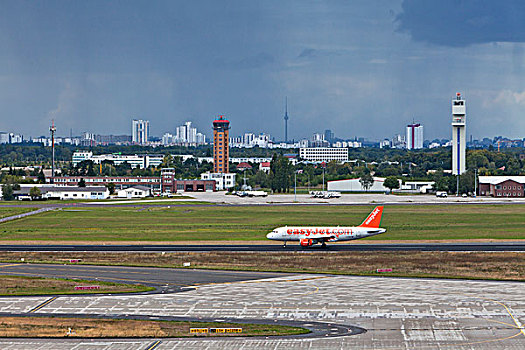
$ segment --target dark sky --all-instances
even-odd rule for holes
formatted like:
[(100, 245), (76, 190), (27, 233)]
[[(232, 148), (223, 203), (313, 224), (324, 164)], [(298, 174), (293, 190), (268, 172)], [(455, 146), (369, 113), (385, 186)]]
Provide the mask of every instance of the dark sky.
[(377, 139), (404, 132), (404, 126), (413, 119), (424, 124), (426, 139), (450, 137), (450, 101), (458, 90), (467, 98), (468, 133), (476, 138), (497, 135), (525, 138), (525, 81), (524, 77), (525, 1), (408, 0), (404, 1), (272, 1), (174, 1), (40, 1), (0, 0), (0, 130), (35, 136), (46, 134), (51, 119), (55, 119), (60, 136), (87, 131), (104, 134), (130, 134), (132, 117), (151, 120), (151, 133), (159, 136), (190, 119), (209, 136), (212, 118), (221, 113), (229, 117), (234, 135), (246, 132), (266, 132), (282, 140), (284, 99), (289, 96), (289, 136), (298, 139), (329, 128), (342, 138), (361, 136)]

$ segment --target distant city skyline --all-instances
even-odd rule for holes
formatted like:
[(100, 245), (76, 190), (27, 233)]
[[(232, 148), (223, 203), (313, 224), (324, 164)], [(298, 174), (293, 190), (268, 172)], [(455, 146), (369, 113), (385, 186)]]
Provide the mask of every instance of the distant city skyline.
[(297, 140), (330, 128), (341, 138), (362, 137), (378, 140), (403, 132), (404, 126), (415, 119), (425, 126), (425, 139), (451, 138), (449, 100), (459, 91), (469, 103), (467, 135), (478, 139), (500, 135), (518, 139), (525, 137), (525, 118), (521, 115), (525, 102), (525, 22), (514, 18), (525, 19), (525, 2), (508, 0), (488, 2), (481, 6), (474, 0), (457, 1), (397, 0), (320, 2), (311, 0), (254, 2), (238, 0), (166, 1), (49, 1), (43, 2), (3, 1), (0, 7), (0, 130), (35, 137), (47, 135), (51, 119), (56, 121), (58, 135), (80, 134), (85, 131), (98, 134), (128, 134), (130, 118), (148, 119), (151, 124), (150, 134), (158, 137), (189, 120), (206, 135), (211, 135), (210, 120), (223, 113), (231, 122), (231, 133), (238, 135), (254, 130), (270, 134), (278, 140), (284, 140), (284, 105), (288, 96), (288, 138)]

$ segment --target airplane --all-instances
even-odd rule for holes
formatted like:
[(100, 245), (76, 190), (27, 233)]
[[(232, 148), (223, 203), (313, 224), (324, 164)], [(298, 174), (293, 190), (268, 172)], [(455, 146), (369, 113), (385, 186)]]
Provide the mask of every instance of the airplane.
[(267, 234), (267, 238), (271, 240), (284, 241), (283, 248), (288, 241), (299, 241), (301, 246), (306, 247), (321, 243), (322, 247), (326, 249), (326, 242), (348, 241), (372, 236), (386, 232), (386, 229), (380, 228), (381, 218), (383, 210), (383, 206), (377, 206), (359, 226), (355, 227), (328, 227), (324, 226), (312, 227), (279, 227)]

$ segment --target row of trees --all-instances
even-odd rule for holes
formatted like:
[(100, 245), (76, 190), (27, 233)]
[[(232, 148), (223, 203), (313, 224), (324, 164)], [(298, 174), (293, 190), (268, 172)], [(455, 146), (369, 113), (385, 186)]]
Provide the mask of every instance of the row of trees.
[[(444, 148), (413, 150), (365, 148), (349, 148), (349, 158), (353, 161), (352, 165), (339, 167), (328, 165), (327, 172), (331, 175), (342, 175), (347, 176), (353, 174), (354, 163), (366, 163), (377, 176), (408, 176), (412, 178), (426, 177), (428, 170), (440, 169), (451, 170), (451, 148)], [(525, 160), (523, 156), (525, 152), (522, 148), (510, 148), (499, 152), (488, 149), (475, 149), (467, 150), (467, 168), (478, 168), (481, 175), (498, 175), (505, 174), (512, 175), (525, 174)], [(131, 145), (127, 146), (113, 145), (108, 146), (82, 147), (67, 145), (56, 145), (55, 150), (55, 158), (58, 166), (70, 169), (70, 163), (72, 154), (76, 149), (89, 150), (96, 154), (120, 153), (125, 154), (189, 154), (199, 157), (205, 156), (212, 157), (212, 146), (188, 147), (176, 146), (159, 148), (155, 147)], [(24, 144), (18, 145), (2, 144), (0, 148), (0, 159), (4, 166), (43, 165), (50, 168), (51, 158), (51, 148), (38, 144)], [(274, 150), (255, 147), (253, 148), (230, 148), (230, 156), (255, 157), (270, 157), (274, 154), (281, 155), (286, 151), (294, 153), (298, 150)], [(129, 167), (124, 166), (121, 168), (105, 169), (104, 172), (109, 173), (114, 171), (118, 174), (131, 173)]]

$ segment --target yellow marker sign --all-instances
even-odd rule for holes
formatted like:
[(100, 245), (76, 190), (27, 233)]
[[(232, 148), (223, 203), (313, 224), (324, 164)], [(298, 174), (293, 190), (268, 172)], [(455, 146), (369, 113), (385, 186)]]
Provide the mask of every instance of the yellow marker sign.
[(208, 333), (208, 328), (190, 328), (190, 333), (194, 333), (192, 334), (199, 333)]

